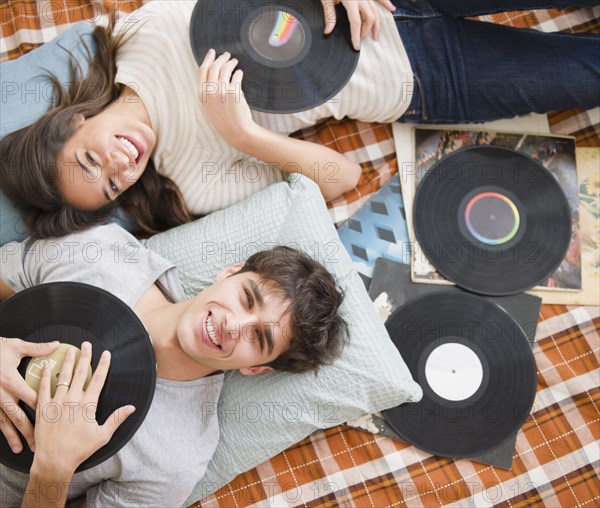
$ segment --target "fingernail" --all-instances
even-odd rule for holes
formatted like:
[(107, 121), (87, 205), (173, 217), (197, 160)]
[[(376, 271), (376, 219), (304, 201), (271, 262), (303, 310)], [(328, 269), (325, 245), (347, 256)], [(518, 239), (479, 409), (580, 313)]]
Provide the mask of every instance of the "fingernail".
[(34, 452), (35, 452), (35, 443), (32, 443), (30, 446), (31, 451)]
[(75, 349), (73, 348), (69, 348), (66, 353), (69, 357), (73, 357), (75, 354)]
[(87, 348), (91, 348), (91, 343), (86, 341), (84, 342), (83, 342), (81, 346), (82, 346), (82, 350), (84, 348), (89, 349)]
[(17, 454), (21, 452), (21, 447), (15, 444), (16, 445), (12, 445), (11, 448), (12, 452)]
[(129, 415), (135, 412), (136, 410), (135, 406), (131, 405), (129, 406), (128, 407), (127, 411)]
[(56, 341), (52, 341), (49, 345), (51, 346), (55, 346), (59, 344), (59, 341), (55, 340)]

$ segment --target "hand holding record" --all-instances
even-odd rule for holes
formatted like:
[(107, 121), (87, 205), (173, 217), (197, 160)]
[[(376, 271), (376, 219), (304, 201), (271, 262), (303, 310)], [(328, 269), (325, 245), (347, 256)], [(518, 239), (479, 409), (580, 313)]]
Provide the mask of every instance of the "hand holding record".
[[(330, 34), (333, 30), (336, 23), (336, 16), (335, 5), (341, 2), (346, 10), (350, 24), (352, 44), (356, 51), (360, 51), (360, 41), (371, 33), (374, 40), (378, 40), (379, 36), (380, 22), (378, 11), (374, 1), (370, 0), (361, 1), (353, 0), (321, 0), (323, 6), (325, 21), (325, 25), (324, 34)], [(396, 8), (390, 0), (376, 0), (392, 13)]]
[[(96, 417), (96, 409), (101, 391), (105, 382), (110, 364), (110, 353), (106, 350), (102, 355), (88, 387), (83, 391), (92, 356), (92, 345), (88, 342), (83, 342), (81, 349), (81, 356), (75, 368), (75, 348), (70, 348), (67, 352), (59, 375), (55, 396), (51, 397), (51, 367), (46, 363), (42, 372), (36, 414), (35, 436), (37, 447), (32, 466), (29, 484), (35, 491), (43, 493), (46, 489), (36, 489), (40, 482), (69, 482), (77, 467), (103, 446), (107, 444), (116, 430), (136, 408), (132, 406), (125, 406), (114, 411), (102, 426), (97, 424)], [(65, 498), (67, 489), (63, 489)]]
[(33, 426), (18, 403), (21, 400), (33, 409), (37, 405), (37, 394), (26, 382), (18, 371), (19, 364), (24, 357), (30, 357), (34, 358), (50, 355), (59, 345), (58, 341), (50, 343), (32, 343), (17, 339), (0, 337), (0, 429), (6, 438), (13, 452), (20, 453), (24, 448), (17, 430), (23, 435), (29, 446), (33, 451), (35, 442)]
[(226, 52), (217, 57), (214, 49), (210, 48), (198, 70), (199, 89), (199, 99), (204, 113), (212, 125), (227, 142), (237, 148), (236, 140), (243, 139), (245, 133), (251, 132), (255, 124), (242, 90), (243, 70), (235, 70), (239, 60), (231, 57), (230, 53)]

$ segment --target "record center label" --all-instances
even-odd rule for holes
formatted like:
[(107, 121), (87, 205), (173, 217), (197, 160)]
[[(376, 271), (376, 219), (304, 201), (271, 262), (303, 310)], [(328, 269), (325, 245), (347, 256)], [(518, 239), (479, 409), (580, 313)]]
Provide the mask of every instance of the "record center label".
[[(37, 393), (39, 389), (43, 369), (46, 364), (49, 364), (51, 371), (50, 385), (51, 396), (54, 397), (56, 390), (56, 386), (62, 365), (64, 361), (66, 352), (70, 349), (75, 349), (76, 353), (74, 365), (77, 365), (81, 352), (79, 348), (70, 344), (61, 343), (53, 353), (47, 356), (32, 358), (28, 363), (25, 375), (25, 379), (28, 385)], [(92, 370), (90, 365), (86, 378), (84, 389), (87, 388), (92, 376)]]
[(471, 198), (465, 209), (464, 219), (468, 230), (480, 242), (491, 245), (500, 245), (512, 240), (518, 231), (520, 223), (520, 214), (514, 203), (506, 196), (497, 192), (482, 192)]
[(310, 47), (311, 38), (310, 31), (304, 24), (300, 15), (290, 10), (278, 10), (262, 7), (247, 17), (243, 22), (241, 28), (241, 37), (242, 45), (253, 59), (264, 65), (272, 67), (286, 67), (296, 64), (306, 56)]
[(483, 379), (483, 366), (477, 354), (468, 346), (454, 342), (449, 342), (436, 347), (428, 356), (425, 365), (425, 377), (432, 390), (441, 398), (451, 401), (462, 401), (474, 395), (481, 386)]

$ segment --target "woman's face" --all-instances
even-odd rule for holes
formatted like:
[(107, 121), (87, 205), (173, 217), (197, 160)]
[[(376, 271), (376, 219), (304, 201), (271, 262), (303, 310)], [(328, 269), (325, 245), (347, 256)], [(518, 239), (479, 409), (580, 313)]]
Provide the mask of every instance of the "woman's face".
[(113, 201), (139, 179), (147, 165), (156, 142), (156, 136), (151, 127), (139, 119), (114, 112), (109, 108), (94, 116), (86, 119), (80, 114), (75, 119), (76, 127), (74, 133), (64, 146), (58, 158), (58, 187), (66, 203), (78, 209), (87, 211), (99, 209)]

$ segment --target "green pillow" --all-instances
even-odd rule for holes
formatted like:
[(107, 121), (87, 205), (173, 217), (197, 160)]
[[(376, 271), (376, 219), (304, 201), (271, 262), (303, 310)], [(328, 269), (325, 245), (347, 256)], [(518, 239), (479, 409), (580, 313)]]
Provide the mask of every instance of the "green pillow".
[(219, 444), (206, 472), (186, 503), (191, 503), (210, 494), (239, 474), (258, 465), (319, 429), (334, 426), (354, 418), (365, 412), (370, 413), (420, 399), (422, 393), (388, 335), (348, 255), (339, 239), (317, 185), (306, 177), (292, 174), (291, 182), (281, 182), (267, 188), (239, 203), (194, 222), (157, 235), (145, 241), (145, 245), (176, 264), (187, 296), (191, 297), (214, 282), (214, 276), (221, 268), (243, 260), (258, 250), (280, 245), (295, 246), (323, 263), (333, 274), (346, 295), (342, 308), (350, 330), (350, 341), (342, 355), (333, 365), (322, 368), (316, 377), (312, 373), (292, 374), (277, 372), (247, 378), (235, 372), (227, 374), (218, 409), (221, 433)]

